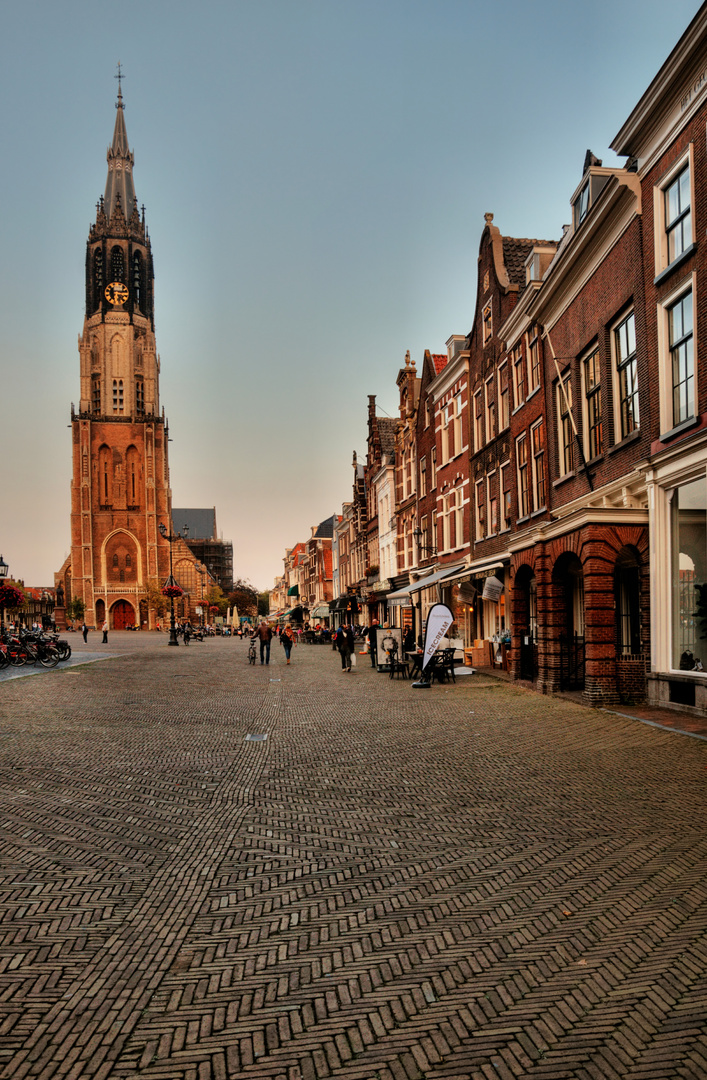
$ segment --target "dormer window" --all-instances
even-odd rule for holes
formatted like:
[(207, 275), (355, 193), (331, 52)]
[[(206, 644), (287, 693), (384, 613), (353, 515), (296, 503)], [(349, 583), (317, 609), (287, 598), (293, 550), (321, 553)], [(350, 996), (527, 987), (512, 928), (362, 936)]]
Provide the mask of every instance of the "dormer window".
[(590, 191), (589, 180), (588, 180), (581, 189), (579, 195), (574, 204), (575, 222), (575, 227), (578, 227), (583, 221), (587, 215), (589, 209), (590, 199)]

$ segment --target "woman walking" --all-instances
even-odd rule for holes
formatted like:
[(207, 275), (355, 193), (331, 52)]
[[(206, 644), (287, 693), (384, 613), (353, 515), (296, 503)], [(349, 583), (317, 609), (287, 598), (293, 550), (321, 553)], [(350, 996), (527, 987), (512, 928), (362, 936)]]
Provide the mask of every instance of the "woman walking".
[(351, 627), (342, 624), (339, 628), (336, 635), (335, 643), (341, 657), (342, 670), (350, 673), (352, 665), (351, 658), (355, 648), (355, 641), (353, 631)]
[(291, 626), (287, 625), (281, 630), (280, 637), (280, 641), (285, 651), (286, 659), (286, 663), (290, 665), (290, 656), (292, 648), (294, 644), (294, 637)]

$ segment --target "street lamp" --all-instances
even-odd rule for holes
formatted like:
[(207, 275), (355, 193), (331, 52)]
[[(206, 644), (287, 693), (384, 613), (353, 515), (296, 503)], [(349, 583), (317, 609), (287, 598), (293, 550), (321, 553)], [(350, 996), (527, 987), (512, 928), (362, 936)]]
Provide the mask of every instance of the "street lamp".
[[(179, 533), (173, 535), (169, 534), (164, 523), (160, 523), (158, 527), (163, 538), (167, 540), (169, 544), (170, 568), (170, 573), (168, 585), (173, 588), (176, 584), (173, 576), (172, 553), (172, 545), (174, 541), (181, 537)], [(179, 643), (177, 638), (174, 608), (174, 596), (170, 595), (171, 616), (170, 621), (170, 632), (168, 646), (178, 646)]]
[(437, 549), (421, 542), (423, 535), (425, 535), (419, 525), (411, 532), (416, 541), (418, 549), (418, 551), (425, 552), (431, 555), (437, 555), (438, 553)]
[[(0, 578), (4, 578), (8, 576), (9, 566), (5, 563), (1, 554), (0, 555)], [(4, 633), (4, 605), (0, 610), (0, 632)]]

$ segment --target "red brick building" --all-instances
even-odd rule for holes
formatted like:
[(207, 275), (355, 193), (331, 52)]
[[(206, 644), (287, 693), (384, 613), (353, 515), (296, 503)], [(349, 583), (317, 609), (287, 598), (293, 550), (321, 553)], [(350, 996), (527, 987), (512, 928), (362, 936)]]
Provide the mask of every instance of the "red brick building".
[(645, 432), (645, 470), (650, 531), (651, 660), (648, 687), (650, 699), (661, 704), (694, 707), (707, 713), (707, 624), (700, 594), (707, 582), (707, 240), (707, 147), (704, 140), (707, 121), (707, 5), (702, 6), (611, 144), (617, 154), (626, 155), (640, 189), (643, 206), (641, 261), (645, 296), (644, 365), (638, 369), (639, 390), (645, 382), (647, 400), (641, 404), (641, 430)]

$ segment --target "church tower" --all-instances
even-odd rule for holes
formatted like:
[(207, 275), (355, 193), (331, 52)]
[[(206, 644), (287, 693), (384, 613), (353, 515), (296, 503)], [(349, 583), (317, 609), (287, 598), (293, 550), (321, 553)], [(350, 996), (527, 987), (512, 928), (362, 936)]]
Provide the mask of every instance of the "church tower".
[(128, 144), (122, 91), (119, 87), (113, 140), (107, 154), (108, 170), (104, 197), (98, 203), (95, 223), (90, 227), (86, 250), (85, 319), (79, 342), (80, 366), (80, 401), (77, 413), (72, 405), (73, 472), (71, 491), (71, 556), (65, 571), (67, 594), (84, 600), (87, 622), (100, 626), (107, 617), (111, 628), (145, 624), (148, 608), (143, 598), (147, 582), (164, 583), (169, 573), (169, 546), (160, 536), (158, 526), (163, 523), (171, 530), (171, 497), (168, 462), (168, 429), (159, 401), (160, 362), (155, 343), (153, 261), (144, 210), (138, 210), (133, 177), (134, 158)]

